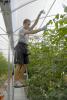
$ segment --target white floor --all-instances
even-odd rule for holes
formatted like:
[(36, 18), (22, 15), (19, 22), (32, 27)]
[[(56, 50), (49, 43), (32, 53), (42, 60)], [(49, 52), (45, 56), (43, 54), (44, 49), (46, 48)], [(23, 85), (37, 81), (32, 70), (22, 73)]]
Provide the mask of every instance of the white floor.
[[(14, 88), (14, 100), (28, 100), (25, 94), (25, 92), (24, 87), (20, 87), (22, 88)], [(10, 100), (12, 100), (12, 89), (13, 89), (10, 83)], [(5, 96), (4, 100), (8, 100), (8, 92), (5, 91)]]

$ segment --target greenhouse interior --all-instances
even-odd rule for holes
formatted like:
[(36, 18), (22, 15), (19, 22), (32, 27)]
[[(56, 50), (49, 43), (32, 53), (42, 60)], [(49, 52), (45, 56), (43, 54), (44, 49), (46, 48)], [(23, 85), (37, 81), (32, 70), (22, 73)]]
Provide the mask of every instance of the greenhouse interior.
[(67, 100), (67, 0), (0, 0), (0, 100)]

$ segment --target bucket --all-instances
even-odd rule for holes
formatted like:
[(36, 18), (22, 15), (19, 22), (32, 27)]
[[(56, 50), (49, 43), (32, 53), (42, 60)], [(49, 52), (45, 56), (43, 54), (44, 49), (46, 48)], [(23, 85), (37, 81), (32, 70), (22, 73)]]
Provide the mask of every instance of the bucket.
[(0, 100), (4, 100), (4, 95), (0, 95)]

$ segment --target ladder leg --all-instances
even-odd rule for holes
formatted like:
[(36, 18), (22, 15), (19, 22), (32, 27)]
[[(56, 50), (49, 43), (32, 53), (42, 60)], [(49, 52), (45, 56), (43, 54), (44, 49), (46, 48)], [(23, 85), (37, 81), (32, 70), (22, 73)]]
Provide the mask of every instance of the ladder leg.
[(9, 42), (8, 49), (8, 100), (10, 100), (10, 44)]
[(14, 100), (14, 65), (15, 67), (14, 62), (14, 53), (15, 53), (13, 48), (13, 50), (12, 54), (13, 52), (12, 57), (12, 100)]

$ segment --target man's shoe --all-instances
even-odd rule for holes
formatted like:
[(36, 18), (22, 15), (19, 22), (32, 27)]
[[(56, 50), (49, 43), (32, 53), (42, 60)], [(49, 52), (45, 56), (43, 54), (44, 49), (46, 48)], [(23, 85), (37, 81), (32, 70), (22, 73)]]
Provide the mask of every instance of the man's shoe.
[(18, 82), (15, 82), (14, 86), (15, 88), (26, 87), (26, 86), (25, 82), (21, 82), (17, 81)]

